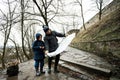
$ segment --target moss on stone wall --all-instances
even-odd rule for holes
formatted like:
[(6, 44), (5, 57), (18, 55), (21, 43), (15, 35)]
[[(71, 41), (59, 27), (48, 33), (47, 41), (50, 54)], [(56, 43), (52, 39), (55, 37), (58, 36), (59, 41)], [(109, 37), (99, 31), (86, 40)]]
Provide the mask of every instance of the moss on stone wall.
[(71, 46), (82, 50), (94, 53), (97, 55), (102, 56), (100, 57), (108, 55), (110, 53), (115, 56), (119, 58), (120, 58), (120, 52), (119, 54), (120, 50), (120, 40), (116, 41), (112, 41), (104, 42), (84, 42), (76, 43), (72, 43)]

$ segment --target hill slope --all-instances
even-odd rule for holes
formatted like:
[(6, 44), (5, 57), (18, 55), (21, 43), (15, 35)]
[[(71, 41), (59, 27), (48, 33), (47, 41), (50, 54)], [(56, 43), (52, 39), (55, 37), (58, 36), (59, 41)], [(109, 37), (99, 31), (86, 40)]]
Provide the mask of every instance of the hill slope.
[[(120, 41), (120, 7), (118, 7), (113, 10), (113, 11), (102, 17), (102, 20), (99, 20), (95, 23), (87, 28), (87, 30), (80, 31), (77, 35), (75, 39), (72, 41), (72, 45), (70, 46), (77, 47), (75, 48), (86, 50), (91, 52), (102, 53), (100, 54), (104, 53), (103, 54), (110, 52), (119, 51), (120, 49), (120, 43), (119, 45)], [(113, 0), (114, 4), (114, 5), (119, 4), (120, 6), (120, 1), (116, 3)], [(90, 49), (91, 47), (92, 49), (92, 50)], [(120, 57), (120, 56), (116, 56), (119, 57)], [(117, 1), (119, 0), (115, 0)], [(98, 16), (97, 14), (96, 16)], [(94, 48), (96, 49), (93, 49)]]
[(105, 17), (100, 21), (96, 23), (90, 27), (85, 31), (81, 32), (77, 35), (79, 38), (77, 38), (73, 41), (82, 42), (89, 42), (104, 41), (108, 41), (113, 40), (120, 39), (120, 36), (117, 34), (120, 34), (120, 18), (119, 14), (120, 16), (120, 12), (118, 9), (117, 11), (112, 13), (109, 15)]
[[(120, 62), (120, 5), (119, 7), (120, 3), (120, 0), (114, 0), (113, 2), (103, 9), (104, 13), (103, 11), (102, 19), (101, 20), (97, 20), (98, 15), (95, 15), (92, 20), (88, 21), (91, 23), (86, 23), (87, 30), (83, 30), (79, 32), (74, 40), (72, 41), (71, 46), (75, 48), (76, 48), (90, 52), (91, 52), (97, 55), (102, 57), (107, 60), (107, 61), (113, 65), (114, 65), (118, 68), (114, 68), (117, 70), (113, 70), (118, 72), (116, 74), (120, 73), (120, 64), (119, 66)], [(120, 76), (119, 77), (120, 79)]]

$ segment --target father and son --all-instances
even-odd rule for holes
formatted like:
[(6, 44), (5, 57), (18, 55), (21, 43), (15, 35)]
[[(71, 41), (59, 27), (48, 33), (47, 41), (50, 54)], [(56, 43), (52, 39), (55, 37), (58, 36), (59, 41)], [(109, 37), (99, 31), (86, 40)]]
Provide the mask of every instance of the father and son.
[[(36, 76), (41, 76), (39, 75), (45, 73), (45, 71), (43, 71), (44, 62), (45, 54), (53, 52), (57, 49), (59, 45), (58, 46), (58, 41), (57, 37), (66, 37), (66, 35), (61, 33), (55, 32), (57, 31), (53, 31), (47, 26), (43, 26), (43, 31), (45, 32), (44, 43), (42, 40), (42, 35), (39, 33), (36, 34), (36, 40), (33, 42), (32, 47), (34, 55), (35, 65), (34, 65), (36, 72)], [(60, 58), (60, 54), (59, 54), (54, 57), (48, 57), (48, 73), (51, 73), (51, 68), (52, 60), (55, 58), (54, 72), (57, 73), (59, 73), (59, 71), (57, 67), (58, 67), (59, 60)]]

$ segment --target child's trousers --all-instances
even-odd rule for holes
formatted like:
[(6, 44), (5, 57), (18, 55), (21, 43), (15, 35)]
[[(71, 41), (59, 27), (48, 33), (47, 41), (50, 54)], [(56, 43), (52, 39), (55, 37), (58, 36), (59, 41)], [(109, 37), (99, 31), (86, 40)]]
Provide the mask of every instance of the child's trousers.
[(38, 59), (40, 60), (35, 60), (35, 65), (34, 65), (37, 72), (39, 69), (39, 65), (40, 67), (40, 71), (43, 71), (44, 61), (44, 59)]

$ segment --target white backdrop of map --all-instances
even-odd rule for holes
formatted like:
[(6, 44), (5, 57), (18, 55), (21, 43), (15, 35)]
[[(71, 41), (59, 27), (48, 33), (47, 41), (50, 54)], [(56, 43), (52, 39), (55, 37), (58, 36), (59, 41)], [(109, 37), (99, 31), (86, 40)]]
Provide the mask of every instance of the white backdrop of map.
[(67, 36), (67, 37), (63, 39), (61, 43), (60, 42), (58, 49), (57, 47), (56, 51), (49, 53), (46, 54), (50, 57), (57, 56), (55, 55), (59, 54), (65, 50), (71, 42), (75, 36), (75, 33), (73, 33)]

